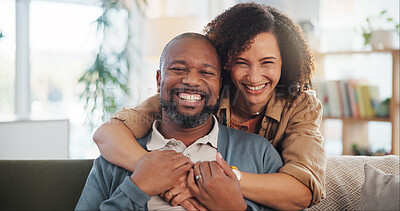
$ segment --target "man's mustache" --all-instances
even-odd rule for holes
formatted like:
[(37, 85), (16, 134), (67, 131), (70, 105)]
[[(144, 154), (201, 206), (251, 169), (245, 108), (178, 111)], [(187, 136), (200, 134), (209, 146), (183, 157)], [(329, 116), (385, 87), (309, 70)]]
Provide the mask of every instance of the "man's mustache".
[(170, 101), (172, 101), (173, 96), (177, 93), (185, 92), (186, 93), (199, 94), (203, 97), (205, 98), (205, 104), (207, 105), (208, 102), (210, 98), (210, 94), (207, 92), (203, 90), (191, 88), (181, 87), (179, 88), (172, 88), (170, 91)]

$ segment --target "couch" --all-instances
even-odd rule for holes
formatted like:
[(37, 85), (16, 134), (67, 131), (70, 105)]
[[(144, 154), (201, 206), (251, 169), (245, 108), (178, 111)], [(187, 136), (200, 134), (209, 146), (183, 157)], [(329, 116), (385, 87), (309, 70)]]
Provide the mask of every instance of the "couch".
[[(77, 202), (91, 168), (93, 160), (0, 160), (0, 210), (73, 210)], [(381, 170), (385, 173), (399, 175), (400, 163), (399, 156), (365, 157), (367, 156), (329, 156), (327, 163), (327, 170), (325, 183), (326, 193), (326, 197), (317, 205), (306, 210), (355, 210), (360, 200), (361, 188), (365, 178), (364, 173), (364, 164), (367, 163), (376, 168)]]

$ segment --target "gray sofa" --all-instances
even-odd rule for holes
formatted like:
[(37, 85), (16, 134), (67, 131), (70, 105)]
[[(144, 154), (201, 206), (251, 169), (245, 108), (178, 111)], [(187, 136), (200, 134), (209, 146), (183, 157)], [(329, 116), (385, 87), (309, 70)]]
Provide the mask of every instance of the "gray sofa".
[(74, 160), (0, 160), (0, 210), (73, 210), (79, 198), (87, 177), (93, 164), (93, 160)]
[[(91, 168), (93, 160), (0, 160), (0, 210), (73, 210), (77, 202)], [(326, 198), (319, 204), (306, 210), (355, 210), (360, 200), (361, 187), (364, 182), (364, 164), (367, 163), (376, 168), (381, 170), (385, 173), (399, 175), (400, 163), (399, 156), (365, 157), (367, 156), (333, 156), (328, 157), (326, 178)]]

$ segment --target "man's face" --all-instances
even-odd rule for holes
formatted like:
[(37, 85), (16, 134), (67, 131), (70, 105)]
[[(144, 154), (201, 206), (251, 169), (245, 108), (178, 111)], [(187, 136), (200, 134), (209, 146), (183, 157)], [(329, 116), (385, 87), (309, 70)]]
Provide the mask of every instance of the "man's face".
[(157, 72), (157, 90), (160, 94), (161, 104), (164, 110), (175, 123), (180, 126), (186, 128), (191, 128), (196, 127), (204, 123), (209, 117), (216, 105), (218, 100), (221, 83), (219, 58), (214, 47), (208, 41), (189, 38), (182, 38), (171, 43), (166, 52), (161, 66), (161, 70)]

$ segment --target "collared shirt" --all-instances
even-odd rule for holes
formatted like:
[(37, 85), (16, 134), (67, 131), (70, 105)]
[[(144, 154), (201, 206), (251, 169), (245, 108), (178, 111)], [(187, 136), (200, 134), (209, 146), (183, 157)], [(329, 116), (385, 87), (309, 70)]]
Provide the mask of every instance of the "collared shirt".
[[(276, 149), (284, 161), (284, 165), (279, 172), (288, 174), (294, 177), (306, 186), (312, 191), (313, 199), (311, 205), (318, 204), (325, 194), (324, 185), (326, 162), (326, 154), (323, 145), (323, 139), (319, 128), (322, 121), (322, 104), (316, 97), (314, 91), (302, 91), (296, 99), (292, 102), (287, 101), (286, 99), (275, 94), (272, 96), (266, 106), (265, 114), (262, 120), (260, 129), (258, 135), (267, 138)], [(144, 137), (151, 128), (152, 122), (160, 116), (161, 108), (158, 95), (154, 95), (136, 107), (128, 109), (124, 108), (116, 113), (113, 118), (123, 121), (128, 128), (133, 132), (136, 138)], [(231, 123), (230, 116), (230, 108), (229, 89), (225, 90), (220, 97), (221, 101), (219, 109), (216, 115), (220, 123), (229, 127)]]
[[(266, 104), (265, 114), (262, 118), (261, 125), (258, 135), (262, 136), (268, 139), (282, 157), (284, 165), (279, 172), (288, 174), (296, 178), (312, 191), (313, 199), (311, 205), (318, 203), (325, 196), (324, 185), (326, 162), (326, 154), (323, 145), (323, 138), (319, 129), (322, 119), (322, 104), (316, 97), (314, 90), (300, 92), (298, 97), (292, 102), (278, 96), (274, 93)], [(217, 112), (217, 117), (222, 124), (231, 127), (232, 122), (231, 117), (231, 106), (229, 88), (222, 93), (220, 106)]]
[[(146, 146), (149, 151), (158, 150), (174, 150), (181, 153), (190, 158), (193, 163), (195, 163), (198, 161), (211, 161), (216, 160), (218, 141), (218, 137), (219, 129), (216, 117), (213, 116), (213, 127), (209, 134), (197, 140), (186, 148), (185, 144), (181, 141), (177, 140), (173, 138), (169, 139), (165, 139), (158, 129), (160, 122), (159, 120), (155, 121), (152, 126), (152, 131), (151, 138)], [(152, 196), (148, 202), (148, 206), (149, 210), (184, 210), (184, 207), (178, 206), (172, 207), (168, 202), (164, 201), (161, 197), (157, 196)]]
[[(151, 197), (145, 193), (131, 181), (132, 172), (119, 167), (110, 163), (101, 156), (95, 160), (75, 210), (149, 210), (148, 203)], [(276, 173), (281, 168), (283, 163), (281, 157), (272, 145), (262, 137), (258, 135), (237, 130), (218, 124), (218, 151), (228, 164), (235, 166), (242, 171), (257, 174), (263, 174)], [(253, 210), (271, 210), (270, 208), (245, 199), (246, 204)], [(147, 150), (147, 143), (151, 140), (152, 133), (148, 132), (145, 137), (136, 140), (141, 147)]]

